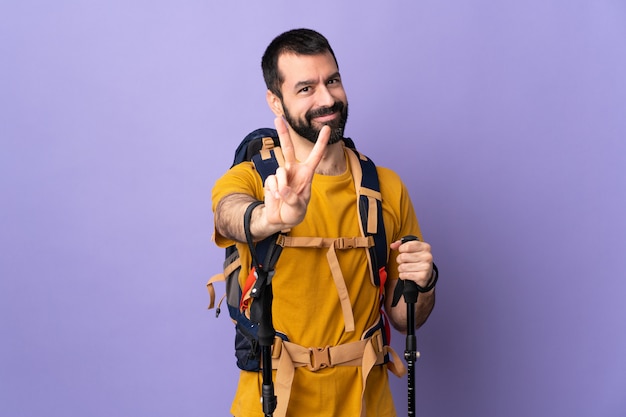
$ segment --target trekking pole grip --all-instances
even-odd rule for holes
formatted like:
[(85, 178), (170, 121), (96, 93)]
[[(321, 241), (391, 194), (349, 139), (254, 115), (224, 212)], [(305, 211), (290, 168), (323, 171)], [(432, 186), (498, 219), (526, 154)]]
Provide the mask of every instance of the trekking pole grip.
[[(406, 303), (411, 303), (415, 304), (417, 301), (419, 292), (419, 287), (414, 281), (408, 280), (404, 280), (404, 287), (403, 292), (404, 298)], [(406, 235), (401, 240), (402, 244), (411, 241), (415, 241), (420, 240), (416, 236), (410, 235)]]

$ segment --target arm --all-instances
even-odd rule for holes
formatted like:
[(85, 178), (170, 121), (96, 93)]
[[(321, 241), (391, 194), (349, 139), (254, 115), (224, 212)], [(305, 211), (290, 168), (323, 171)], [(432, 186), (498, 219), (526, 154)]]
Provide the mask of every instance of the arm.
[[(402, 244), (399, 240), (391, 244), (391, 249), (399, 252), (397, 258), (399, 278), (413, 281), (421, 287), (426, 287), (428, 284), (433, 272), (433, 260), (430, 245), (424, 242), (418, 241), (410, 241)], [(395, 307), (391, 307), (394, 290), (398, 280), (396, 279), (389, 279), (386, 286), (385, 308), (392, 324), (398, 331), (406, 332), (407, 320), (407, 309), (403, 297)], [(427, 293), (420, 293), (415, 308), (415, 322), (417, 329), (426, 321), (434, 306), (435, 298), (435, 291), (434, 289)]]
[[(243, 193), (233, 193), (225, 196), (219, 201), (215, 210), (215, 227), (219, 234), (231, 240), (243, 242), (246, 240), (243, 222), (244, 214), (248, 206), (257, 200), (253, 196)], [(253, 238), (258, 241), (282, 229), (275, 229), (269, 225), (264, 223), (265, 218), (264, 213), (264, 206), (260, 205), (253, 210), (251, 221), (251, 230)]]
[[(311, 195), (311, 185), (315, 170), (323, 157), (330, 134), (330, 128), (324, 127), (320, 132), (318, 139), (306, 160), (301, 163), (296, 160), (294, 147), (284, 121), (280, 118), (275, 118), (275, 125), (278, 133), (285, 162), (284, 166), (278, 168), (275, 174), (268, 177), (264, 185), (264, 204), (257, 207), (252, 211), (251, 226), (252, 237), (256, 240), (260, 240), (278, 231), (291, 228), (300, 223), (304, 218)], [(241, 193), (236, 193), (225, 196), (218, 202), (215, 212), (215, 228), (221, 235), (230, 239), (242, 242), (246, 240), (242, 220), (247, 207), (256, 200), (252, 196)]]

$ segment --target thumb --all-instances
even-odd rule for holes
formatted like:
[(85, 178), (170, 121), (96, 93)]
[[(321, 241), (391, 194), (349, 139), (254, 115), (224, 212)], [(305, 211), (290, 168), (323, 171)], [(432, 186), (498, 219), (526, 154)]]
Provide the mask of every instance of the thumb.
[(402, 243), (401, 240), (396, 240), (398, 241), (393, 242), (390, 244), (390, 248), (393, 250), (398, 250)]

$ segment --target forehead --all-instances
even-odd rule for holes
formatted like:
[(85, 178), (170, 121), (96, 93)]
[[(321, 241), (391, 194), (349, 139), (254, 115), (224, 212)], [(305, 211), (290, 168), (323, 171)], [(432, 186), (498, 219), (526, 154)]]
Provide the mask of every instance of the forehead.
[(314, 55), (300, 55), (292, 53), (285, 53), (280, 55), (277, 63), (278, 69), (283, 79), (283, 85), (288, 86), (293, 85), (299, 82), (307, 80), (323, 80), (338, 72), (338, 67), (332, 55), (328, 51), (327, 53)]

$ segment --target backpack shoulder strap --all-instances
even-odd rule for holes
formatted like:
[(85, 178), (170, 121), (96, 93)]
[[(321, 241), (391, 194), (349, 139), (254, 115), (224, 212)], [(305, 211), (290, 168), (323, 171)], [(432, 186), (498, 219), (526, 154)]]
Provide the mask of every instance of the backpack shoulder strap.
[(374, 244), (367, 252), (370, 269), (370, 277), (374, 285), (383, 287), (386, 276), (386, 265), (388, 253), (385, 230), (382, 213), (382, 196), (376, 167), (372, 160), (361, 154), (353, 148), (349, 148), (348, 155), (353, 175), (356, 192), (358, 197), (360, 226), (362, 235), (366, 237), (373, 236)]
[[(258, 144), (256, 148), (251, 150), (252, 154), (250, 158), (264, 183), (268, 176), (273, 175), (276, 171), (278, 167), (284, 165), (284, 160), (277, 133), (275, 129), (263, 128), (251, 133), (250, 135), (262, 136), (259, 148)], [(281, 234), (275, 234), (259, 242), (254, 246), (248, 242), (253, 257), (256, 255), (258, 262), (264, 269), (269, 270), (273, 268), (283, 247), (276, 245), (277, 237)]]
[(251, 160), (254, 164), (256, 169), (261, 177), (263, 182), (264, 183), (268, 176), (273, 175), (276, 171), (278, 167), (284, 165), (284, 160), (282, 152), (279, 146), (278, 137), (274, 130), (274, 137), (262, 137), (262, 145), (258, 152), (251, 156)]
[(275, 129), (267, 128), (259, 128), (246, 135), (239, 145), (235, 152), (232, 166), (244, 161), (250, 161), (254, 155), (258, 153), (262, 148), (265, 141), (262, 139), (267, 138), (275, 139), (275, 143), (278, 144), (278, 137)]

